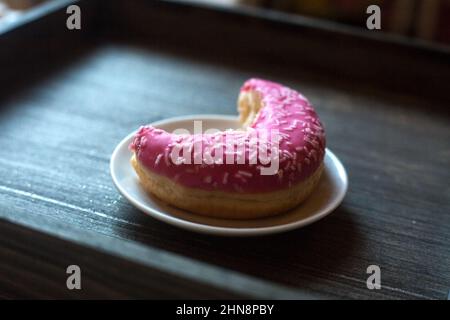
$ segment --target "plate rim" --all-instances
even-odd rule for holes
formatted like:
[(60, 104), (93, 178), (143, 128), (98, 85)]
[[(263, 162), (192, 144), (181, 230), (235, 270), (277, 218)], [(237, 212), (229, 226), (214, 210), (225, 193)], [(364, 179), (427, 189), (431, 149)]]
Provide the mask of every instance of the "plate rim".
[[(138, 130), (135, 130), (120, 141), (116, 146), (110, 158), (110, 173), (115, 186), (121, 194), (134, 206), (145, 214), (158, 220), (180, 228), (199, 233), (224, 236), (257, 236), (285, 232), (312, 224), (332, 213), (342, 202), (348, 190), (348, 176), (344, 166), (337, 156), (328, 148), (326, 148), (326, 156), (329, 156), (337, 168), (338, 174), (344, 182), (343, 187), (336, 199), (331, 205), (304, 219), (298, 220), (285, 224), (266, 227), (246, 228), (225, 227), (213, 226), (191, 221), (176, 217), (151, 207), (146, 206), (129, 194), (127, 190), (119, 183), (115, 170), (118, 155), (124, 146), (128, 148), (129, 141), (135, 134)], [(196, 115), (178, 116), (152, 122), (149, 125), (155, 126), (162, 125), (178, 121), (182, 121), (199, 119), (220, 120), (236, 120), (237, 116), (225, 115), (201, 114)]]

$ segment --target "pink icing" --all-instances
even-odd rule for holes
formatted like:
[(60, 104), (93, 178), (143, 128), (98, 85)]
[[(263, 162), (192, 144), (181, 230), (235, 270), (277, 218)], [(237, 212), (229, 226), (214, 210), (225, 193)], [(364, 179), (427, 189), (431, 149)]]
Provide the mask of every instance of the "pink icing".
[[(213, 134), (177, 135), (149, 126), (140, 127), (129, 149), (135, 152), (139, 162), (152, 172), (165, 176), (187, 187), (232, 192), (267, 192), (286, 188), (307, 178), (317, 169), (323, 160), (326, 142), (324, 129), (315, 111), (307, 99), (299, 93), (289, 88), (273, 82), (257, 79), (250, 79), (244, 83), (241, 91), (255, 91), (259, 93), (263, 105), (254, 121), (246, 131), (234, 131), (220, 132)], [(261, 175), (260, 169), (263, 165), (258, 157), (255, 164), (254, 153), (250, 152), (251, 148), (245, 147), (245, 152), (240, 154), (236, 147), (231, 153), (227, 151), (226, 134), (241, 138), (246, 147), (253, 143), (255, 135), (260, 136), (270, 130), (278, 130), (281, 137), (279, 145), (279, 169), (276, 175)], [(216, 163), (206, 164), (194, 164), (194, 157), (202, 157), (202, 152), (198, 153), (192, 152), (191, 164), (173, 162), (170, 155), (174, 147), (184, 147), (188, 150), (194, 150), (194, 144), (200, 146), (198, 150), (218, 150), (222, 149), (223, 157), (215, 159)], [(226, 156), (245, 158), (245, 164), (226, 164)]]

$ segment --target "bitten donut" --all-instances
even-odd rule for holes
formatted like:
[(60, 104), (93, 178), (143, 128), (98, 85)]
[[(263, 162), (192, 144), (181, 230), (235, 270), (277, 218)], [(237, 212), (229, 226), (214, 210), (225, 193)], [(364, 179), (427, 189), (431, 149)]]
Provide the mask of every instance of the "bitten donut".
[(173, 206), (206, 216), (234, 219), (247, 219), (279, 214), (296, 206), (309, 196), (321, 177), (326, 142), (324, 129), (314, 109), (306, 98), (294, 90), (276, 83), (259, 79), (250, 79), (242, 86), (238, 100), (239, 120), (243, 129), (191, 134), (184, 132), (175, 134), (150, 126), (143, 126), (138, 130), (129, 148), (133, 153), (131, 162), (145, 190)]

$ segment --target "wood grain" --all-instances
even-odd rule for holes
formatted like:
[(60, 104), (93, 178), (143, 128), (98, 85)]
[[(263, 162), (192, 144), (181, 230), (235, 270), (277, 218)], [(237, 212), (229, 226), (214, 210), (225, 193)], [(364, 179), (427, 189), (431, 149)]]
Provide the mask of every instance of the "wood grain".
[[(333, 69), (326, 55), (313, 49), (300, 50), (296, 38), (304, 46), (313, 43), (312, 48), (332, 50), (332, 43), (315, 40), (314, 33), (294, 33), (272, 22), (260, 21), (261, 29), (280, 36), (276, 43), (283, 43), (283, 51), (258, 51), (267, 34), (260, 33), (252, 21), (248, 30), (233, 38), (234, 21), (242, 22), (243, 16), (169, 4), (152, 4), (153, 11), (136, 10), (144, 5), (139, 1), (116, 17), (122, 2), (115, 2), (103, 16), (102, 26), (87, 28), (82, 37), (65, 34), (58, 36), (44, 25), (39, 40), (45, 47), (30, 40), (25, 44), (12, 35), (0, 45), (14, 42), (18, 49), (39, 47), (34, 53), (24, 52), (1, 62), (0, 123), (0, 297), (71, 297), (65, 290), (65, 274), (59, 271), (66, 264), (84, 264), (87, 269), (86, 297), (186, 297), (199, 281), (184, 273), (177, 282), (185, 283), (178, 292), (163, 285), (167, 280), (164, 270), (175, 254), (183, 268), (195, 268), (197, 276), (211, 270), (221, 269), (207, 278), (192, 297), (305, 297), (304, 293), (342, 298), (378, 298), (445, 299), (450, 285), (450, 169), (450, 119), (445, 95), (417, 82), (419, 96), (410, 95), (412, 70), (396, 75), (396, 84), (380, 82), (386, 69), (352, 72), (351, 57), (337, 55), (329, 58), (339, 66)], [(123, 137), (142, 124), (168, 117), (202, 113), (236, 114), (235, 101), (241, 82), (252, 76), (266, 77), (300, 90), (312, 101), (325, 125), (329, 147), (341, 158), (349, 174), (350, 189), (342, 205), (328, 218), (306, 228), (280, 235), (246, 239), (230, 239), (193, 234), (153, 220), (132, 207), (113, 187), (108, 168), (111, 152)], [(435, 54), (406, 49), (398, 56), (376, 42), (375, 47), (384, 55), (382, 65), (401, 71), (413, 67), (396, 65), (401, 57), (414, 60), (416, 71), (422, 76), (432, 73), (435, 81), (449, 79), (449, 60), (443, 59), (444, 53)], [(181, 30), (169, 24), (182, 13), (189, 22), (201, 17), (202, 24), (221, 21), (194, 38), (201, 22)], [(372, 264), (380, 265), (382, 272), (382, 290), (366, 289), (366, 268)], [(371, 40), (364, 40), (365, 47), (353, 53), (357, 69), (364, 60), (357, 56), (362, 53), (373, 59)], [(138, 14), (133, 21), (127, 18), (131, 11), (150, 18), (146, 29)], [(257, 284), (246, 290), (241, 287), (249, 278)], [(225, 285), (232, 274), (236, 276), (235, 287)], [(317, 68), (314, 52), (321, 57), (324, 64)], [(55, 15), (54, 24), (61, 22), (64, 15)], [(138, 277), (148, 279), (140, 287)], [(113, 278), (124, 285), (110, 284)], [(212, 37), (213, 32), (229, 37)], [(126, 255), (120, 251), (133, 246)], [(347, 38), (330, 34), (333, 39)], [(401, 56), (410, 50), (410, 57)]]

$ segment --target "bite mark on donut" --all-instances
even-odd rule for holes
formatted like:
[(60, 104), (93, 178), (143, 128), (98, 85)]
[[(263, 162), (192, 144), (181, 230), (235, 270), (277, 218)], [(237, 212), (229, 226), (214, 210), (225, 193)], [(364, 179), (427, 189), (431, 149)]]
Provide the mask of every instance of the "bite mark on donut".
[[(178, 182), (186, 187), (204, 189), (217, 189), (227, 192), (237, 191), (246, 193), (265, 192), (287, 188), (311, 176), (322, 162), (324, 154), (325, 138), (323, 127), (309, 101), (296, 91), (275, 83), (258, 79), (251, 79), (243, 85), (238, 101), (239, 119), (245, 131), (235, 130), (202, 135), (198, 137), (194, 135), (175, 136), (162, 130), (148, 126), (140, 129), (130, 147), (134, 151), (139, 162), (149, 170), (172, 179), (177, 176)], [(253, 133), (262, 134), (274, 129), (278, 130), (279, 141), (274, 151), (274, 144), (267, 143), (255, 145)], [(262, 176), (261, 172), (275, 160), (279, 162), (275, 175)], [(177, 157), (171, 160), (174, 150), (180, 149), (191, 155), (187, 158)], [(223, 141), (226, 132), (235, 138), (233, 142)], [(201, 146), (200, 151), (195, 147)]]

